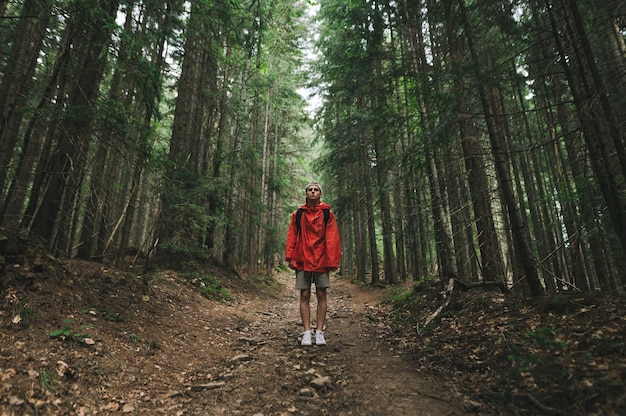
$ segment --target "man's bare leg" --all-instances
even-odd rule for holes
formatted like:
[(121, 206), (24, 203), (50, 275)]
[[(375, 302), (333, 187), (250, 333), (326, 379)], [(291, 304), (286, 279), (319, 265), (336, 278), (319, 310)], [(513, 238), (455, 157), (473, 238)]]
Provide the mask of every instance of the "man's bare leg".
[(317, 304), (317, 315), (316, 313), (317, 321), (317, 330), (322, 331), (324, 330), (325, 319), (327, 311), (327, 288), (316, 288)]
[(310, 318), (310, 303), (311, 289), (304, 289), (300, 291), (300, 314), (304, 328), (304, 331), (310, 331), (311, 327)]

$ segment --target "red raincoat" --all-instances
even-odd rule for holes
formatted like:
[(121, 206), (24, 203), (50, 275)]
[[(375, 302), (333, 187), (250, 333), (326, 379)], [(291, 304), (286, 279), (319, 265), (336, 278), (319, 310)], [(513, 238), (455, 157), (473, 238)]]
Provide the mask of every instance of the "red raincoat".
[(323, 209), (330, 209), (330, 205), (320, 202), (317, 206), (302, 205), (301, 227), (299, 232), (296, 226), (296, 210), (292, 214), (286, 244), (286, 253), (285, 258), (293, 269), (320, 273), (338, 269), (340, 262), (341, 246), (337, 223), (334, 213), (330, 211), (329, 221), (325, 225)]

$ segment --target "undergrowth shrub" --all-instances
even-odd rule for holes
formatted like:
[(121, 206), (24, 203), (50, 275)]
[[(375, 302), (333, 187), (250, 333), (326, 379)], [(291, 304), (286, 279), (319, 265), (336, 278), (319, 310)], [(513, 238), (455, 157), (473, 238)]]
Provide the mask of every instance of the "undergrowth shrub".
[(228, 289), (224, 286), (220, 280), (210, 275), (201, 275), (200, 287), (201, 285), (200, 293), (205, 297), (209, 299), (221, 301), (231, 301), (235, 299)]
[(90, 335), (86, 333), (83, 333), (84, 330), (92, 328), (96, 325), (92, 324), (88, 324), (80, 325), (80, 331), (78, 332), (71, 328), (74, 324), (74, 320), (69, 318), (63, 320), (63, 326), (52, 331), (48, 335), (48, 337), (74, 341), (81, 342), (85, 342), (86, 339), (90, 337)]
[(548, 367), (553, 364), (553, 354), (556, 352), (562, 352), (568, 344), (558, 340), (556, 330), (549, 327), (538, 327), (534, 330), (530, 330), (526, 332), (526, 336), (516, 342), (513, 342), (505, 344), (508, 350), (507, 358), (511, 363), (511, 373), (521, 373), (529, 371), (538, 366), (544, 367)]

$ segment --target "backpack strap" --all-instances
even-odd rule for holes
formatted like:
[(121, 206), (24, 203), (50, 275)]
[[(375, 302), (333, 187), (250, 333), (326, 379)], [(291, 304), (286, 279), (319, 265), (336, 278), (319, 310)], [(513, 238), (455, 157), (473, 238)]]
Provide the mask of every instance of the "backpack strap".
[(303, 210), (302, 208), (298, 208), (296, 212), (295, 223), (297, 230), (298, 234), (300, 233), (301, 229), (301, 219)]

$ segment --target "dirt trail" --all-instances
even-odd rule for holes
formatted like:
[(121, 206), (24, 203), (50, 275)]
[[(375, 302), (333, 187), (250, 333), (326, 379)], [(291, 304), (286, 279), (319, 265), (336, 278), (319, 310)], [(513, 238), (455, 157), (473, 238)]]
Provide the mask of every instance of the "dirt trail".
[[(378, 304), (386, 291), (360, 286), (333, 275), (329, 304), (325, 347), (300, 347), (298, 340), (301, 327), (291, 273), (273, 279), (245, 278), (210, 263), (196, 269), (156, 269), (148, 273), (121, 271), (104, 264), (50, 257), (41, 247), (32, 244), (8, 254), (0, 253), (6, 264), (0, 268), (0, 416), (65, 415), (79, 416), (118, 414), (143, 415), (213, 415), (280, 416), (303, 415), (459, 415), (468, 412), (484, 414), (534, 414), (550, 412), (582, 415), (619, 414), (624, 407), (624, 319), (622, 311), (626, 309), (623, 293), (573, 294), (530, 301), (489, 291), (458, 291), (448, 313), (419, 342), (409, 336), (411, 320), (400, 330), (390, 327), (386, 309)], [(411, 316), (427, 316), (442, 304), (438, 287), (421, 286), (414, 308), (406, 312)], [(420, 355), (408, 357), (405, 347)], [(479, 404), (475, 398), (491, 399)]]
[[(326, 337), (328, 346), (300, 347), (298, 338), (302, 329), (298, 311), (298, 298), (290, 274), (277, 276), (279, 290), (264, 295), (240, 278), (235, 301), (230, 303), (210, 301), (199, 294), (198, 284), (166, 271), (153, 275), (149, 281), (127, 276), (105, 266), (74, 261), (62, 281), (52, 276), (36, 278), (30, 288), (7, 285), (0, 308), (0, 415), (95, 415), (118, 414), (155, 415), (234, 415), (257, 416), (320, 415), (396, 416), (419, 415), (463, 415), (458, 394), (453, 387), (419, 373), (386, 336), (389, 327), (379, 303), (383, 291), (355, 285), (338, 277), (333, 277), (329, 298)], [(60, 337), (45, 335), (64, 326), (69, 335)], [(90, 342), (78, 342), (74, 333), (87, 331)], [(10, 276), (5, 282), (19, 282), (19, 278)], [(316, 307), (314, 295), (311, 309)]]
[(212, 401), (214, 414), (269, 415), (303, 414), (308, 415), (456, 415), (465, 413), (455, 403), (448, 388), (417, 373), (401, 355), (382, 341), (383, 333), (372, 317), (379, 301), (380, 291), (359, 287), (339, 278), (334, 278), (330, 292), (326, 335), (328, 346), (301, 347), (297, 341), (301, 326), (297, 305), (297, 292), (291, 288), (294, 281), (282, 275), (283, 292), (279, 298), (252, 305), (256, 310), (250, 311), (258, 318), (239, 331), (241, 335), (231, 347), (233, 351), (232, 368), (220, 378), (226, 380), (221, 388), (197, 394), (199, 399)]

